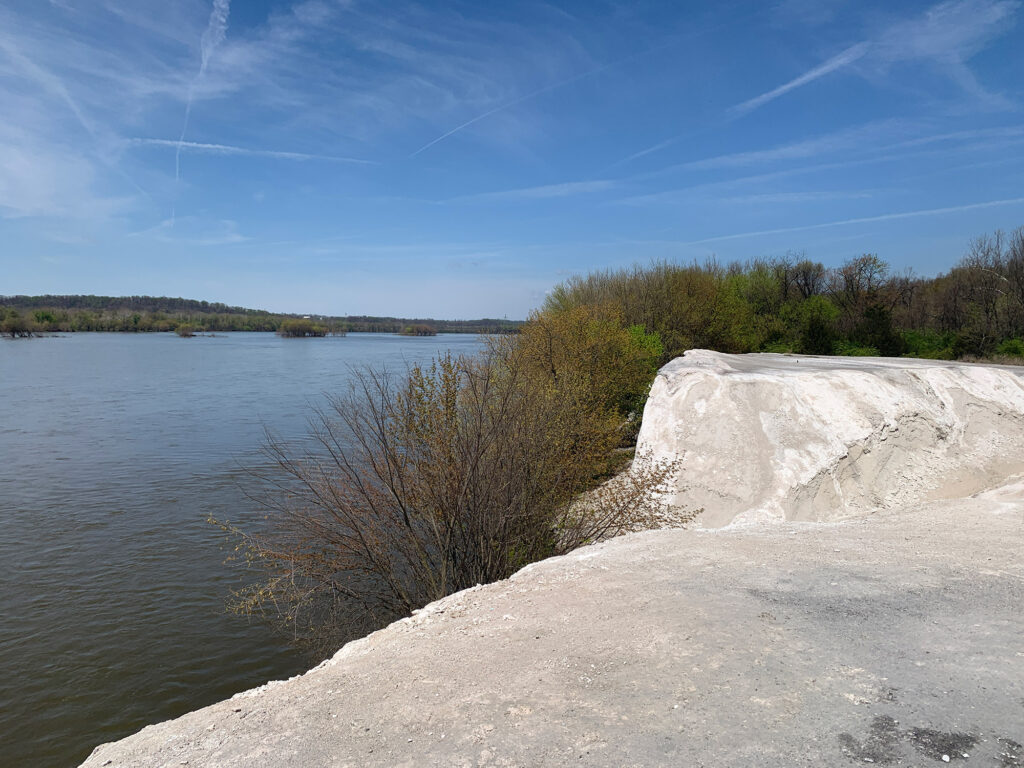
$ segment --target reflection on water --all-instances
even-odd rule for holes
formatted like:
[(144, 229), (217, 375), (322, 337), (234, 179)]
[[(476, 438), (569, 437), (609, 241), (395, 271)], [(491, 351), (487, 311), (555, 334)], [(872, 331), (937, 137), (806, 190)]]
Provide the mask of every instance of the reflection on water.
[(344, 390), (352, 367), (371, 365), (400, 370), (409, 362), (424, 362), (443, 349), (472, 353), (480, 341), (469, 335), (418, 338), (365, 334), (319, 339), (280, 339), (267, 333), (181, 339), (172, 335), (77, 334), (69, 337), (0, 342), (0, 754), (8, 765), (65, 766), (77, 764), (95, 746), (266, 681), (302, 672), (313, 662), (284, 646), (264, 628), (224, 612), (224, 597), (240, 575), (225, 565), (220, 532), (205, 522), (208, 516), (242, 522), (256, 514), (243, 492), (241, 467), (256, 463), (265, 425), (286, 438), (303, 435), (311, 405), (323, 403), (324, 394)]

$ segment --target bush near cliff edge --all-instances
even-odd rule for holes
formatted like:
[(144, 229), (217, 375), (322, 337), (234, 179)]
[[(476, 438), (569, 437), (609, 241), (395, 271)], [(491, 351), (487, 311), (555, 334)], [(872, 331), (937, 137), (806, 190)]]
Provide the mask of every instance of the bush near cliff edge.
[(352, 388), (315, 415), (314, 448), (289, 445), (269, 437), (266, 448), (276, 470), (261, 473), (269, 525), (261, 531), (237, 531), (239, 548), (264, 579), (235, 595), (234, 609), (275, 620), (295, 642), (323, 653), (458, 590), (508, 577), (526, 564), (648, 523), (665, 510), (656, 491), (675, 467), (638, 459), (612, 482), (605, 482), (630, 458), (620, 450), (624, 427), (650, 386), (660, 349), (655, 337), (624, 325), (611, 309), (581, 308), (565, 313), (537, 313), (518, 336), (490, 337), (480, 356), (442, 358), (427, 367), (414, 366), (401, 376), (372, 370), (358, 376)]

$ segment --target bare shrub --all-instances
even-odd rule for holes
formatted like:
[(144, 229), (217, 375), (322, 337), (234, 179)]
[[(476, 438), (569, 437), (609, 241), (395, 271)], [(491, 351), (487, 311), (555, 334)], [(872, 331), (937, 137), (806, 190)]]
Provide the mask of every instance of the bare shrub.
[[(525, 564), (634, 528), (653, 518), (662, 505), (656, 492), (674, 470), (671, 465), (642, 462), (611, 483), (622, 417), (612, 409), (595, 408), (590, 380), (566, 375), (556, 382), (525, 362), (519, 345), (492, 344), (487, 352), (475, 358), (443, 358), (428, 368), (413, 367), (405, 377), (370, 371), (358, 376), (351, 390), (317, 414), (313, 431), (315, 447), (303, 451), (270, 438), (266, 447), (276, 469), (263, 475), (271, 491), (264, 501), (273, 512), (266, 530), (242, 533), (242, 550), (269, 578), (236, 595), (235, 609), (282, 619), (295, 642), (324, 652), (463, 588), (508, 577)], [(584, 491), (591, 491), (581, 502), (573, 503)]]

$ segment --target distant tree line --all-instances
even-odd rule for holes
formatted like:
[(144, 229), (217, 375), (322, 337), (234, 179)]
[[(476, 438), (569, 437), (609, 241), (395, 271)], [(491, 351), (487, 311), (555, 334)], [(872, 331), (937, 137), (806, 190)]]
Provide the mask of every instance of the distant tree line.
[(876, 255), (862, 255), (832, 269), (800, 255), (723, 265), (715, 261), (683, 265), (664, 262), (575, 276), (555, 288), (545, 301), (544, 313), (555, 313), (582, 306), (613, 307), (627, 325), (637, 325), (657, 335), (663, 346), (662, 363), (693, 347), (737, 353), (762, 351), (818, 354), (904, 356), (945, 359), (1003, 356), (1024, 358), (1024, 227), (1008, 235), (999, 232), (977, 238), (953, 269), (930, 279), (916, 276), (910, 272), (896, 273)]
[(143, 296), (49, 295), (29, 296), (19, 295), (0, 297), (0, 303), (10, 307), (25, 309), (49, 308), (67, 310), (91, 310), (95, 312), (117, 311), (177, 314), (185, 313), (202, 314), (269, 315), (267, 311), (231, 306), (221, 303), (179, 298)]
[[(107, 332), (159, 332), (176, 331), (182, 326), (192, 333), (205, 332), (250, 331), (277, 332), (286, 336), (340, 334), (350, 331), (400, 333), (409, 328), (429, 327), (440, 333), (463, 333), (496, 334), (517, 332), (522, 323), (518, 321), (488, 319), (476, 320), (440, 320), (358, 316), (342, 317), (318, 316), (312, 318), (230, 306), (220, 303), (176, 298), (139, 296), (119, 297), (74, 295), (0, 296), (0, 333), (10, 336), (28, 336), (39, 333), (100, 331)], [(281, 327), (295, 321), (305, 321), (323, 329), (323, 333), (293, 333)]]
[(517, 333), (523, 324), (522, 321), (486, 318), (475, 320), (440, 320), (429, 318), (407, 318), (360, 316), (347, 316), (342, 318), (351, 332), (373, 332), (402, 333), (407, 328), (425, 326), (433, 329), (435, 333), (468, 333), (493, 335), (511, 333)]

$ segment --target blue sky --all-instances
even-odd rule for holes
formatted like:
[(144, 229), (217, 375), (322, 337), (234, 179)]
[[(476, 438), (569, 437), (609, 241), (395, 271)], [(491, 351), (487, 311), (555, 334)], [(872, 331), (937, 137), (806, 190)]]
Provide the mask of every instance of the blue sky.
[(1024, 9), (1020, 0), (953, 0), (941, 3), (792, 0), (777, 2), (419, 2), (194, 0), (0, 0), (0, 293), (77, 293), (181, 295), (282, 311), (448, 317), (525, 316), (553, 285), (573, 273), (658, 259), (726, 261), (798, 252), (831, 265), (867, 251), (926, 275), (950, 268), (977, 234), (1024, 225)]

